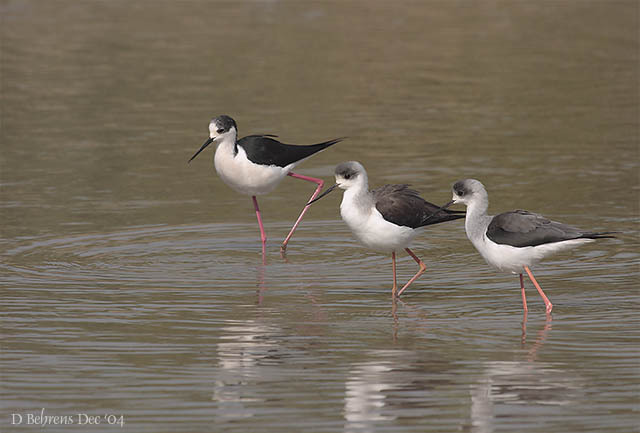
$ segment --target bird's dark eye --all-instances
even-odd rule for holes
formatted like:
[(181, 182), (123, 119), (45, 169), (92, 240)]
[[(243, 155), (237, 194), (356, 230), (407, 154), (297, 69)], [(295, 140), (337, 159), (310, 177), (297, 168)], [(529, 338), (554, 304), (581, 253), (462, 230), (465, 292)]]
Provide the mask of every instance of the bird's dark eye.
[(455, 193), (459, 196), (463, 196), (464, 194), (464, 190), (458, 189), (460, 190), (456, 190)]
[(224, 129), (222, 128), (218, 128), (216, 132), (220, 134), (224, 132)]
[(348, 180), (349, 179), (353, 176), (349, 173), (346, 173), (344, 176), (344, 178)]

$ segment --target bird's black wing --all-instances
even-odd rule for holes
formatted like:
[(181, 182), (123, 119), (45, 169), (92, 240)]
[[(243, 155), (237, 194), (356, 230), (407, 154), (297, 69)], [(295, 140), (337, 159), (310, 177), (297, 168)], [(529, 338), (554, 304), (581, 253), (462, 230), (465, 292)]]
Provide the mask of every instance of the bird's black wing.
[(420, 197), (418, 192), (410, 188), (405, 184), (398, 184), (394, 185), (385, 185), (372, 191), (376, 208), (385, 220), (400, 226), (406, 226), (412, 228), (416, 228), (427, 225), (435, 224), (460, 218), (464, 218), (465, 214), (463, 211), (440, 210), (440, 207), (426, 201)]
[(306, 158), (342, 140), (343, 139), (336, 139), (316, 144), (305, 146), (285, 144), (273, 139), (271, 135), (250, 135), (238, 140), (236, 144), (236, 154), (238, 146), (242, 147), (245, 151), (249, 160), (257, 164), (264, 165), (273, 165), (283, 167)]
[(597, 233), (584, 231), (578, 228), (550, 220), (541, 215), (523, 210), (516, 210), (497, 215), (493, 218), (487, 229), (487, 237), (496, 243), (519, 247), (535, 246), (550, 243), (583, 238), (592, 239), (614, 237), (606, 236), (612, 232)]

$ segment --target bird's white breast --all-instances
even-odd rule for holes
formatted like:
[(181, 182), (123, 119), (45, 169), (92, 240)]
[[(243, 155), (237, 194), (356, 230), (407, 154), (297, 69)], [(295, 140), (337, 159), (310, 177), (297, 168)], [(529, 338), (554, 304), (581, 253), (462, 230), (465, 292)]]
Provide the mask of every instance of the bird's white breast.
[(242, 147), (238, 146), (238, 152), (234, 156), (234, 143), (228, 142), (221, 142), (216, 150), (214, 158), (214, 165), (217, 172), (220, 177), (225, 183), (238, 192), (249, 195), (258, 195), (265, 194), (273, 190), (288, 173), (293, 168), (293, 164), (286, 167), (281, 167), (273, 165), (261, 165), (253, 163), (248, 159), (245, 151)]

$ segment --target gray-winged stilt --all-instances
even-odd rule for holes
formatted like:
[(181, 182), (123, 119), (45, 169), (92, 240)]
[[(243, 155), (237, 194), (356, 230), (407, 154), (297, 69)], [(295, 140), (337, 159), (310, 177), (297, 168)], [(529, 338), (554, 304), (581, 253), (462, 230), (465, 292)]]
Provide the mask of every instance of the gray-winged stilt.
[[(315, 202), (329, 193), (337, 187), (345, 190), (340, 207), (341, 216), (356, 237), (365, 246), (380, 253), (391, 253), (393, 273), (393, 281), (392, 294), (394, 298), (401, 295), (425, 270), (427, 266), (408, 248), (421, 227), (465, 217), (464, 212), (443, 210), (438, 206), (428, 202), (421, 198), (416, 191), (409, 189), (407, 185), (385, 185), (369, 192), (367, 172), (359, 162), (352, 161), (339, 164), (335, 169), (336, 184), (329, 188), (322, 194), (309, 203)], [(396, 274), (396, 252), (403, 249), (418, 263), (420, 269), (397, 293)]]
[(465, 229), (468, 238), (488, 264), (499, 270), (519, 274), (524, 313), (528, 311), (524, 289), (523, 270), (528, 275), (545, 303), (547, 314), (551, 312), (553, 305), (543, 291), (531, 272), (530, 268), (548, 255), (575, 247), (602, 238), (613, 238), (610, 232), (591, 232), (547, 219), (541, 215), (523, 210), (510, 211), (493, 216), (488, 215), (488, 194), (482, 183), (474, 179), (464, 179), (453, 184), (453, 199), (441, 208), (445, 209), (456, 203), (461, 203), (467, 206)]

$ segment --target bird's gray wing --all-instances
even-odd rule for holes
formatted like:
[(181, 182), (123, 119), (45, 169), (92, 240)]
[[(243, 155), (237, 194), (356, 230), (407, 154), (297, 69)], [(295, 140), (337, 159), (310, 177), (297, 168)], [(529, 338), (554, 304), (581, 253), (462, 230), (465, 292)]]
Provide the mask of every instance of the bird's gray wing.
[(373, 196), (376, 208), (385, 220), (397, 225), (413, 228), (419, 227), (423, 217), (424, 200), (419, 196), (417, 191), (410, 189), (407, 184), (400, 184), (390, 185), (388, 184), (371, 191)]
[(496, 243), (510, 245), (516, 247), (523, 247), (532, 246), (586, 237), (591, 234), (574, 227), (561, 223), (550, 220), (541, 215), (523, 210), (515, 210), (494, 216), (487, 229), (487, 237)]

